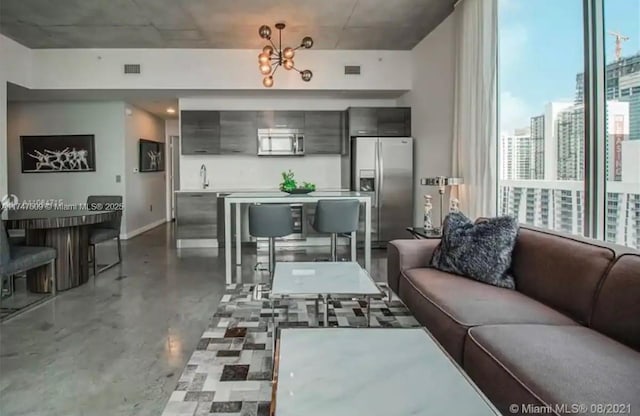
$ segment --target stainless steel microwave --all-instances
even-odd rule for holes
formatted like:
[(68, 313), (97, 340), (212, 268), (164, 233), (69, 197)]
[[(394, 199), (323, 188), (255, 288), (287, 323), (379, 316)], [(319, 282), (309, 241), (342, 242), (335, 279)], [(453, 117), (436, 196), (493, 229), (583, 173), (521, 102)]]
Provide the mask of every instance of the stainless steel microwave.
[(263, 156), (272, 155), (304, 155), (304, 135), (302, 131), (298, 129), (258, 129), (258, 155)]

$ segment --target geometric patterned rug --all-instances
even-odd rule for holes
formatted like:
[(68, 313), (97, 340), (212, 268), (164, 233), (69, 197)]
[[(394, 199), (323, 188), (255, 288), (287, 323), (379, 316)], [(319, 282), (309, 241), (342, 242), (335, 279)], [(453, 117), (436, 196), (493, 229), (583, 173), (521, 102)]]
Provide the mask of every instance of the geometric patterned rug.
[[(253, 300), (254, 284), (238, 284), (228, 286), (217, 310), (189, 360), (163, 412), (162, 416), (269, 416), (272, 389), (273, 351), (272, 309), (267, 294), (264, 300)], [(323, 326), (323, 317), (317, 320), (314, 301), (286, 300), (275, 307), (275, 318), (280, 328), (293, 327)], [(395, 297), (393, 301), (371, 300), (371, 327), (416, 327), (420, 326), (402, 302)], [(366, 326), (366, 302), (355, 300), (329, 302), (329, 327), (351, 327)]]

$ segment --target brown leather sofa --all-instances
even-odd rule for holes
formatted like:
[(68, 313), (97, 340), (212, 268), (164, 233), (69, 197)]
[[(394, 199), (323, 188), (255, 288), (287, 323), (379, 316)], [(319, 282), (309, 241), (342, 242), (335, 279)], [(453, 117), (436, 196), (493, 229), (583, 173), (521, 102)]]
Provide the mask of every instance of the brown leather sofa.
[(511, 271), (516, 281), (516, 290), (502, 289), (428, 267), (438, 240), (396, 240), (388, 244), (388, 283), (414, 314), (470, 376), (503, 414), (531, 414), (532, 406), (551, 406), (552, 414), (575, 414), (572, 410), (587, 410), (579, 414), (613, 414), (614, 405), (619, 405), (617, 414), (640, 415), (640, 252), (591, 240), (571, 237), (523, 226), (519, 232), (512, 259)]

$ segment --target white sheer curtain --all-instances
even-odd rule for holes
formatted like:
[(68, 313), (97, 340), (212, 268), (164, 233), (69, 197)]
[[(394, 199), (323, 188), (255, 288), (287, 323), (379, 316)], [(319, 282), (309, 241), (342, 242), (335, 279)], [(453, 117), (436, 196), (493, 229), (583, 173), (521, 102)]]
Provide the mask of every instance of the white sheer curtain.
[(463, 178), (465, 184), (458, 187), (458, 196), (461, 210), (470, 218), (474, 219), (480, 216), (492, 216), (496, 214), (497, 180), (497, 41), (498, 34), (497, 19), (497, 0), (459, 0), (454, 11), (457, 26), (453, 153), (453, 176)]

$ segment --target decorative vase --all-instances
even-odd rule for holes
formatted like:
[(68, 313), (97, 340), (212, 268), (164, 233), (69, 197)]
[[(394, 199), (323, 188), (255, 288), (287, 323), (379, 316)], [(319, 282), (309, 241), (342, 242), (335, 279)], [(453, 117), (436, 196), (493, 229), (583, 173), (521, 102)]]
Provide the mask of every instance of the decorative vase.
[(453, 213), (454, 212), (458, 212), (460, 211), (459, 207), (460, 203), (458, 199), (454, 198), (453, 197), (450, 201), (450, 204), (449, 211)]
[(431, 202), (432, 198), (431, 195), (424, 194), (424, 230), (429, 231), (433, 230), (432, 215), (432, 211), (433, 207)]

